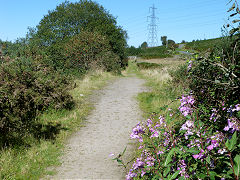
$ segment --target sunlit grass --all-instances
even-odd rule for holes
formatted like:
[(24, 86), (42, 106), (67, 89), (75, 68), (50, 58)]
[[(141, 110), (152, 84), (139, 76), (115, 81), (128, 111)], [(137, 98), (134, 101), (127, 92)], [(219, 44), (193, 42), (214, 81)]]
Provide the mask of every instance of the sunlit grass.
[(183, 87), (175, 84), (172, 82), (172, 78), (169, 73), (169, 71), (171, 71), (177, 68), (185, 62), (180, 60), (162, 59), (153, 59), (151, 60), (141, 60), (141, 62), (146, 62), (162, 64), (163, 66), (158, 68), (150, 69), (141, 69), (137, 68), (136, 64), (132, 63), (129, 68), (135, 69), (135, 73), (136, 71), (139, 77), (146, 79), (146, 86), (148, 86), (150, 90), (149, 92), (144, 92), (139, 94), (137, 98), (139, 102), (140, 106), (140, 107), (144, 113), (145, 118), (148, 118), (153, 112), (159, 114), (163, 114), (167, 112), (167, 110), (164, 111), (160, 108), (167, 106), (172, 109), (177, 109), (179, 105), (179, 101), (175, 101), (184, 91)]

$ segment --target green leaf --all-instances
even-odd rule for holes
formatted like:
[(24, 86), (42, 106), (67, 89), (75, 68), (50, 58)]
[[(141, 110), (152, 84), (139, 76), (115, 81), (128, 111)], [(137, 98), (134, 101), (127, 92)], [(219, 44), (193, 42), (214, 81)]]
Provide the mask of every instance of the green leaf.
[(237, 132), (236, 130), (232, 137), (230, 141), (229, 138), (226, 143), (225, 142), (225, 146), (229, 149), (228, 150), (232, 151), (235, 147), (236, 149), (237, 137)]
[(208, 163), (209, 165), (210, 163), (210, 157), (209, 155), (206, 159), (206, 160)]
[(121, 164), (122, 164), (122, 160), (118, 159), (117, 158), (117, 162)]
[(172, 160), (172, 155), (174, 154), (175, 150), (175, 148), (174, 148), (172, 149), (171, 149), (166, 158), (166, 160), (164, 164), (165, 168)]
[(122, 157), (126, 151), (127, 147), (126, 146), (124, 150), (121, 154)]
[(151, 179), (155, 180), (159, 180), (160, 178), (160, 176), (158, 175), (156, 175)]
[(170, 167), (167, 167), (164, 171), (163, 176), (166, 177), (170, 171)]
[(185, 178), (186, 177), (182, 176), (177, 179), (179, 180), (185, 180)]
[(189, 153), (196, 154), (200, 153), (200, 150), (193, 148), (189, 149), (186, 151)]
[(179, 169), (178, 171), (177, 171), (172, 175), (168, 175), (167, 179), (168, 178), (170, 180), (171, 180), (175, 179), (178, 175), (180, 171)]
[(240, 174), (240, 155), (236, 155), (236, 157), (234, 159), (235, 164), (234, 165), (234, 169), (235, 175), (239, 176)]
[(216, 177), (217, 173), (213, 171), (210, 171), (209, 174), (210, 174), (210, 178), (211, 180), (215, 180), (215, 175)]

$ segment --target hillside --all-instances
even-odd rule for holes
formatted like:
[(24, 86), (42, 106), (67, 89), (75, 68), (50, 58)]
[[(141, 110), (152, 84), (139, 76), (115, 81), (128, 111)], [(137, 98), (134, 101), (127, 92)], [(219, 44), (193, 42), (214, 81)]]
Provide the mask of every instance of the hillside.
[(215, 39), (199, 40), (186, 43), (186, 44), (185, 48), (189, 50), (194, 50), (202, 52), (202, 51), (206, 51), (210, 49), (213, 49), (221, 40), (221, 38), (215, 38)]

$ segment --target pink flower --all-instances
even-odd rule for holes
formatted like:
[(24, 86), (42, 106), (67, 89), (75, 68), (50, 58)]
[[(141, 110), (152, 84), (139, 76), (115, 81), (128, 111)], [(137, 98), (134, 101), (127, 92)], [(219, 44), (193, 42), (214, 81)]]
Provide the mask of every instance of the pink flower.
[(154, 131), (154, 132), (151, 136), (150, 138), (157, 137), (159, 137), (159, 132), (158, 131)]

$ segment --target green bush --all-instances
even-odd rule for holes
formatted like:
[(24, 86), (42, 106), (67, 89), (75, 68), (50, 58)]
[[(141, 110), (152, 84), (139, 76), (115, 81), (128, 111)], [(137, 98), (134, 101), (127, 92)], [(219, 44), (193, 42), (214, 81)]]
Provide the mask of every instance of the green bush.
[(76, 68), (80, 71), (85, 71), (90, 69), (99, 68), (100, 68), (107, 71), (116, 71), (120, 69), (121, 67), (121, 62), (119, 56), (118, 56), (112, 52), (108, 39), (104, 36), (103, 36), (99, 33), (95, 32), (83, 31), (81, 33), (75, 36), (68, 41), (65, 45), (65, 54), (67, 61), (65, 64), (68, 68)]
[[(226, 124), (226, 118), (230, 114), (226, 111), (220, 110), (226, 107), (230, 108), (232, 107), (240, 102), (239, 98), (240, 90), (240, 63), (239, 65), (240, 53), (239, 48), (235, 48), (240, 46), (240, 39), (236, 39), (235, 37), (226, 37), (222, 39), (222, 44), (219, 44), (219, 47), (214, 50), (207, 58), (203, 57), (198, 57), (193, 63), (193, 67), (190, 72), (190, 88), (192, 89), (198, 103), (198, 105), (201, 110), (200, 114), (205, 121), (214, 124), (218, 123), (218, 126), (214, 125), (215, 128), (219, 130), (223, 129)], [(216, 122), (208, 120), (212, 117), (211, 116), (216, 109), (215, 115), (217, 118)]]
[(65, 65), (65, 60), (63, 56), (64, 52), (65, 42), (77, 35), (83, 33), (84, 35), (84, 31), (97, 32), (106, 38), (110, 46), (110, 50), (120, 58), (121, 67), (127, 66), (126, 56), (125, 52), (126, 42), (126, 33), (121, 27), (117, 26), (117, 22), (115, 18), (101, 6), (95, 2), (85, 0), (81, 0), (75, 3), (71, 3), (67, 1), (57, 6), (55, 10), (51, 11), (42, 19), (37, 27), (37, 30), (35, 38), (39, 39), (39, 46), (43, 47), (46, 51), (51, 60), (51, 62), (56, 68), (58, 67), (63, 68)]
[(171, 55), (168, 51), (169, 49), (163, 46), (159, 46), (161, 47), (154, 47), (150, 48), (142, 49), (141, 54), (140, 52), (139, 56), (146, 59), (161, 58), (171, 57)]
[(0, 67), (0, 130), (1, 133), (0, 138), (0, 143), (6, 143), (12, 136), (16, 136), (20, 137), (24, 135), (29, 132), (32, 127), (37, 123), (37, 115), (45, 110), (49, 108), (53, 108), (57, 109), (64, 108), (71, 108), (73, 105), (73, 100), (68, 91), (70, 80), (56, 73), (52, 72), (51, 68), (39, 63), (32, 62), (27, 59), (18, 59), (17, 61), (15, 60), (1, 64)]

